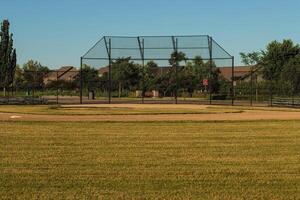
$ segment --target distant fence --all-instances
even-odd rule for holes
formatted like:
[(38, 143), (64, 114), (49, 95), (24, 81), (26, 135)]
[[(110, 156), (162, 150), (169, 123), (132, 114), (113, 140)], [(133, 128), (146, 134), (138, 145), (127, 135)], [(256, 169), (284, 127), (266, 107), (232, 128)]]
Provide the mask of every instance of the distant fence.
[[(141, 92), (138, 88), (126, 89), (120, 90), (118, 82), (112, 81), (112, 98), (110, 103), (154, 103), (167, 104), (174, 103), (185, 104), (230, 105), (234, 102), (234, 105), (247, 106), (277, 106), (300, 107), (300, 89), (299, 85), (294, 85), (289, 81), (284, 82), (269, 80), (265, 80), (261, 72), (243, 71), (244, 76), (236, 77), (234, 81), (221, 79), (220, 77), (221, 84), (219, 89), (209, 94), (207, 83), (201, 81), (199, 88), (189, 92), (188, 88), (180, 87), (180, 85), (191, 80), (182, 80), (178, 83), (179, 87), (177, 95), (177, 101), (175, 102), (175, 96), (171, 89), (164, 94), (155, 90), (150, 90), (145, 93), (143, 98)], [(75, 70), (70, 72), (66, 76), (65, 71), (50, 71), (46, 72), (36, 71), (27, 71), (20, 77), (16, 77), (13, 84), (3, 90), (0, 99), (0, 104), (71, 104), (80, 104), (80, 96), (82, 93), (82, 101), (86, 104), (108, 104), (108, 88), (109, 82), (108, 80), (88, 78), (88, 74), (81, 73)], [(83, 80), (85, 83), (82, 88), (80, 84)], [(300, 77), (300, 70), (295, 77)], [(235, 86), (232, 92), (231, 86)]]
[(87, 104), (92, 103), (96, 104), (115, 103), (169, 103), (223, 105), (282, 106), (300, 107), (300, 66), (283, 69), (286, 71), (271, 74), (257, 67), (235, 67), (233, 57), (209, 35), (195, 35), (193, 36), (138, 36), (134, 37), (118, 36), (104, 36), (80, 58), (80, 70), (70, 67), (64, 67), (59, 70), (47, 71), (24, 71), (16, 73), (13, 82), (10, 86), (3, 88), (3, 95), (0, 95), (0, 104)]
[(272, 79), (272, 74), (268, 81), (265, 79), (263, 70), (253, 71), (244, 72), (245, 76), (235, 80), (235, 105), (244, 104), (248, 101), (248, 105), (253, 105), (257, 106), (261, 105), (268, 106), (281, 106), (296, 107), (300, 107), (300, 65), (299, 70), (295, 71), (292, 75), (287, 78), (278, 80)]

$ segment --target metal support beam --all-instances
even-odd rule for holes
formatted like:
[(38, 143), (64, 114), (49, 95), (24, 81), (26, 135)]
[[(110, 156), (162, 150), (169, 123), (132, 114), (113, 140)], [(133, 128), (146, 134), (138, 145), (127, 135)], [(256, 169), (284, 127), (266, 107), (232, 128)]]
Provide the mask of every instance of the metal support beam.
[(109, 38), (108, 48), (109, 56), (109, 104), (111, 104), (112, 88), (112, 67), (111, 52), (111, 39)]
[[(179, 59), (175, 58), (176, 59), (175, 64), (175, 79), (176, 83), (175, 88), (174, 94), (175, 92), (175, 104), (178, 104), (178, 64), (179, 66), (178, 60)], [(172, 40), (174, 52), (176, 55), (177, 57), (178, 53), (178, 39), (173, 36), (172, 35)]]
[(212, 67), (213, 63), (212, 54), (212, 37), (208, 36), (208, 40), (209, 54), (209, 103), (211, 106), (212, 102)]
[(111, 104), (111, 100), (112, 84), (112, 72), (111, 74), (112, 68), (111, 70), (112, 66), (111, 51), (112, 47), (111, 46), (111, 39), (110, 37), (108, 42), (107, 43), (107, 39), (105, 35), (104, 40), (107, 52), (109, 63), (109, 71), (108, 73), (109, 77), (107, 78), (109, 78), (108, 82), (109, 80), (108, 87), (109, 87), (108, 90), (108, 103)]
[(141, 40), (140, 37), (137, 37), (139, 46), (140, 53), (142, 61), (142, 103), (144, 103), (145, 93), (146, 92), (145, 89), (145, 67), (144, 52), (144, 39)]

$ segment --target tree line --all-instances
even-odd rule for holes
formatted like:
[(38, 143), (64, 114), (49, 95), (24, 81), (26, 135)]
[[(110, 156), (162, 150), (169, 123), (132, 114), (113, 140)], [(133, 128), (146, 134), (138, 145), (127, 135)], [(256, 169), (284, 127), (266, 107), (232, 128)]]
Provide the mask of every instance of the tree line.
[[(130, 91), (140, 90), (145, 95), (147, 91), (156, 90), (163, 96), (174, 96), (176, 92), (184, 92), (188, 94), (192, 97), (195, 91), (209, 92), (227, 94), (231, 94), (231, 80), (226, 80), (221, 74), (219, 69), (214, 62), (204, 61), (200, 56), (196, 56), (193, 60), (188, 60), (183, 52), (174, 52), (170, 55), (169, 66), (164, 68), (159, 67), (154, 61), (150, 61), (143, 66), (132, 61), (130, 57), (120, 58), (112, 62), (112, 81), (111, 86), (116, 96), (120, 97)], [(294, 94), (300, 91), (300, 48), (298, 44), (294, 44), (292, 40), (284, 40), (281, 42), (273, 41), (267, 45), (265, 50), (251, 52), (249, 53), (240, 53), (242, 61), (245, 65), (251, 65), (251, 69), (244, 77), (234, 77), (234, 81), (240, 80), (253, 74), (261, 77), (261, 82), (266, 85), (270, 92), (281, 89), (290, 94)], [(51, 70), (45, 66), (36, 61), (30, 60), (22, 66), (17, 65), (17, 57), (13, 42), (13, 36), (8, 29), (10, 25), (8, 20), (4, 20), (1, 24), (0, 39), (0, 86), (3, 90), (5, 96), (7, 88), (14, 87), (22, 89), (28, 89), (32, 88), (39, 89), (45, 88), (54, 89), (58, 87), (62, 89), (74, 90), (79, 88), (81, 81), (80, 73), (71, 81), (67, 81), (61, 80), (45, 85), (44, 80)], [(99, 76), (99, 71), (85, 64), (82, 71), (82, 81), (85, 90), (93, 90), (97, 89), (107, 90), (109, 86), (109, 76), (107, 72)], [(205, 79), (209, 81), (209, 86), (202, 84)], [(249, 85), (249, 80), (244, 82)]]
[[(130, 57), (117, 59), (113, 62), (111, 67), (112, 89), (113, 91), (117, 91), (117, 96), (120, 97), (126, 95), (126, 91), (134, 91), (139, 90), (145, 95), (146, 92), (154, 90), (158, 91), (163, 96), (174, 96), (176, 91), (188, 93), (192, 98), (193, 93), (196, 91), (208, 92), (208, 87), (203, 85), (203, 79), (210, 79), (211, 83), (211, 91), (217, 93), (221, 88), (222, 83), (227, 81), (221, 76), (219, 70), (213, 61), (211, 66), (209, 62), (204, 62), (200, 56), (195, 57), (192, 61), (188, 61), (184, 53), (182, 52), (175, 52), (170, 55), (169, 63), (170, 67), (159, 67), (158, 64), (153, 61), (149, 61), (143, 66), (132, 61), (131, 61)], [(90, 89), (95, 88), (99, 88), (99, 83), (102, 84), (101, 88), (108, 88), (109, 73), (105, 72), (100, 78), (98, 75), (98, 71), (93, 69), (86, 65), (83, 66), (83, 77), (84, 86)]]

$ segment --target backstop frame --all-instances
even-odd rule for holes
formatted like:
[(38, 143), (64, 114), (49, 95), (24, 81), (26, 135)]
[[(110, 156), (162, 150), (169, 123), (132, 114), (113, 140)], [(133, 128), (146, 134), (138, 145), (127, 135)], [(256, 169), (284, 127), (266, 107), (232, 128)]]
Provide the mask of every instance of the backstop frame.
[[(113, 50), (130, 50), (136, 48), (126, 47), (112, 47), (112, 40), (115, 38), (132, 39), (136, 39), (137, 44), (139, 52), (139, 58), (130, 58), (130, 60), (135, 61), (141, 61), (143, 70), (145, 66), (145, 61), (161, 60), (165, 61), (169, 58), (160, 58), (157, 56), (150, 58), (145, 57), (145, 49), (152, 49), (156, 50), (165, 49), (160, 47), (150, 48), (145, 47), (145, 38), (171, 38), (172, 44), (173, 52), (178, 53), (178, 38), (187, 37), (191, 38), (194, 37), (207, 37), (207, 47), (199, 47), (195, 48), (191, 47), (179, 48), (182, 49), (187, 49), (191, 50), (204, 49), (208, 51), (209, 57), (207, 58), (202, 58), (203, 61), (208, 61), (210, 66), (210, 70), (208, 82), (209, 82), (209, 104), (212, 105), (212, 89), (211, 85), (212, 79), (211, 75), (212, 73), (213, 62), (216, 60), (231, 60), (231, 87), (230, 91), (231, 99), (231, 105), (234, 105), (235, 96), (234, 87), (234, 57), (230, 54), (209, 35), (186, 35), (182, 36), (105, 36), (95, 43), (95, 45), (88, 50), (84, 55), (80, 57), (80, 104), (83, 104), (83, 62), (87, 60), (103, 60), (108, 61), (108, 103), (111, 104), (112, 102), (112, 61), (118, 59), (118, 58), (112, 56)], [(101, 41), (104, 41), (106, 51), (106, 55), (94, 56), (90, 56), (89, 53), (100, 44)], [(176, 88), (174, 92), (175, 96), (174, 102), (177, 104), (178, 102), (178, 70), (179, 64), (176, 60), (175, 70), (176, 84)], [(214, 52), (213, 43), (222, 51), (228, 56), (214, 57)], [(142, 98), (141, 102), (144, 103), (145, 94), (142, 91)], [(142, 79), (142, 84), (144, 84), (144, 75)], [(126, 57), (126, 54), (118, 57)], [(188, 60), (193, 60), (193, 58), (189, 58)]]

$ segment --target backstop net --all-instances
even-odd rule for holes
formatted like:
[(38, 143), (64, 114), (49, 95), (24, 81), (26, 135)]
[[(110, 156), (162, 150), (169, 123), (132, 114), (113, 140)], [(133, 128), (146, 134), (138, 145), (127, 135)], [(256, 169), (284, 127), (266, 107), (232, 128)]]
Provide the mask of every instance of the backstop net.
[(211, 37), (206, 35), (201, 35), (197, 36), (149, 36), (127, 37), (106, 36), (101, 39), (85, 54), (81, 58), (81, 67), (80, 74), (81, 78), (80, 89), (81, 94), (80, 99), (80, 103), (111, 103), (120, 102), (153, 103), (157, 102), (162, 103), (197, 103), (232, 104), (234, 99), (234, 82), (232, 77), (234, 77), (234, 58)]

